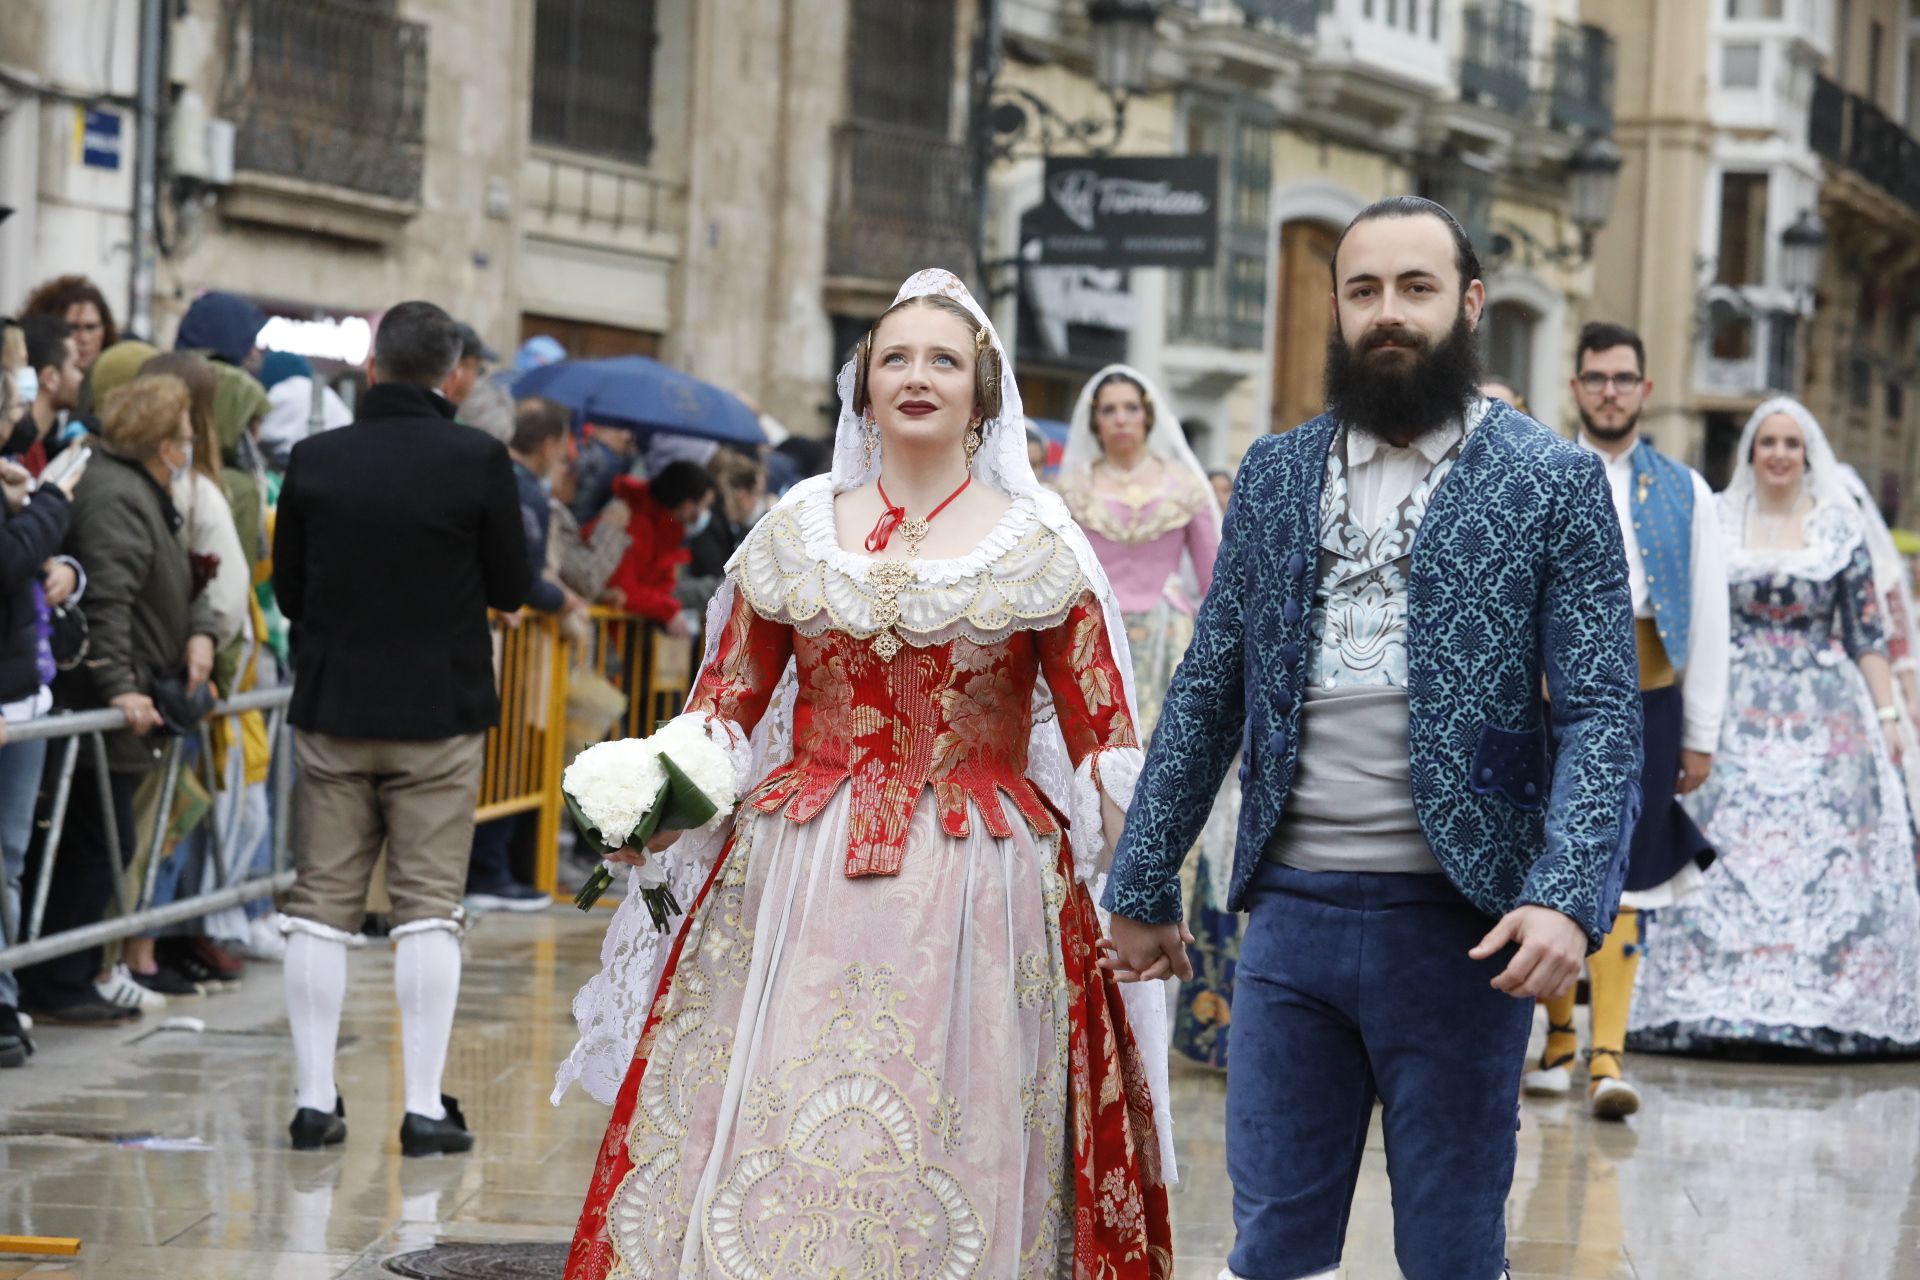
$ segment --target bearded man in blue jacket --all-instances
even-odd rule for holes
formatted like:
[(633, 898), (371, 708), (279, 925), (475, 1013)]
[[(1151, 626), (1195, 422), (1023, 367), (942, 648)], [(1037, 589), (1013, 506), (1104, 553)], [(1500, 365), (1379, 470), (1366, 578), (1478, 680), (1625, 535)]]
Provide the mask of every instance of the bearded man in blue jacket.
[(1103, 901), (1113, 915), (1108, 967), (1127, 980), (1189, 975), (1177, 873), (1237, 752), (1243, 797), (1228, 908), (1247, 911), (1232, 1021), (1226, 1133), (1237, 1236), (1228, 1274), (1246, 1280), (1298, 1280), (1335, 1272), (1375, 1101), (1382, 1101), (1399, 1266), (1409, 1280), (1496, 1280), (1506, 1271), (1504, 1209), (1516, 1155), (1517, 1104), (1534, 999), (1565, 991), (1613, 921), (1639, 801), (1641, 726), (1628, 572), (1607, 482), (1599, 459), (1510, 407), (1480, 397), (1475, 333), (1486, 299), (1471, 241), (1446, 209), (1416, 197), (1393, 197), (1362, 211), (1336, 245), (1324, 416), (1253, 446), (1236, 481), (1213, 583), (1165, 703)]

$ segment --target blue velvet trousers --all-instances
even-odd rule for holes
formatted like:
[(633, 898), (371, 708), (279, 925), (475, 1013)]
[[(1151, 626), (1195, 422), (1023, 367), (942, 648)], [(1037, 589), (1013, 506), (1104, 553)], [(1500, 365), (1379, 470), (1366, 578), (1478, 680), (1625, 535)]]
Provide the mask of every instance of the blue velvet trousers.
[(1297, 1280), (1338, 1266), (1375, 1102), (1382, 1104), (1397, 1261), (1407, 1280), (1498, 1280), (1505, 1268), (1505, 1204), (1515, 1167), (1519, 1091), (1534, 1002), (1505, 995), (1489, 985), (1511, 958), (1512, 948), (1481, 962), (1467, 955), (1493, 925), (1440, 875), (1305, 872), (1268, 862), (1254, 880), (1237, 975), (1228, 1080), (1227, 1154), (1237, 1235), (1229, 1267), (1246, 1280)]

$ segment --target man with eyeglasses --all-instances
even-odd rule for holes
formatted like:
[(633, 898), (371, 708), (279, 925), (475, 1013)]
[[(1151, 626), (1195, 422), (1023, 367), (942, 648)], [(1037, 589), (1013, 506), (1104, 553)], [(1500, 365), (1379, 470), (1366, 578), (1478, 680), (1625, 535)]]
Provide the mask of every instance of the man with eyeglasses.
[[(1726, 696), (1730, 620), (1726, 570), (1711, 490), (1700, 474), (1660, 453), (1639, 429), (1653, 383), (1645, 377), (1645, 347), (1636, 332), (1615, 324), (1589, 323), (1579, 337), (1572, 387), (1583, 425), (1579, 443), (1604, 460), (1629, 564), (1644, 723), (1643, 812), (1633, 838), (1621, 907), (1603, 947), (1588, 959), (1590, 990), (1589, 1107), (1599, 1118), (1622, 1119), (1640, 1109), (1639, 1093), (1622, 1077), (1625, 1033), (1643, 939), (1640, 912), (1668, 906), (1696, 889), (1715, 853), (1677, 799), (1702, 785), (1711, 767)], [(1569, 1093), (1578, 1040), (1573, 1024), (1574, 994), (1548, 1000), (1549, 1033), (1540, 1066), (1525, 1076), (1525, 1091), (1538, 1097)]]

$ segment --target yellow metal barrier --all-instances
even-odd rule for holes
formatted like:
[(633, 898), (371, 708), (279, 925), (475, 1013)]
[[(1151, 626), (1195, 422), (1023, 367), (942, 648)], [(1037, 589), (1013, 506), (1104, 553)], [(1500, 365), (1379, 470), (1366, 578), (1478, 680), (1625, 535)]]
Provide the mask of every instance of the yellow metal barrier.
[[(680, 711), (690, 689), (696, 642), (673, 637), (643, 619), (615, 610), (596, 608), (589, 615), (590, 627), (584, 644), (568, 639), (556, 616), (528, 614), (494, 620), (495, 652), (502, 708), (500, 724), (488, 734), (477, 822), (531, 812), (538, 814), (534, 886), (557, 895), (558, 841), (565, 813), (559, 782), (571, 752), (587, 743), (569, 741), (568, 729), (576, 686), (585, 695), (590, 676), (624, 695), (624, 707), (605, 736), (640, 738)], [(597, 734), (605, 721), (590, 713), (585, 717)]]

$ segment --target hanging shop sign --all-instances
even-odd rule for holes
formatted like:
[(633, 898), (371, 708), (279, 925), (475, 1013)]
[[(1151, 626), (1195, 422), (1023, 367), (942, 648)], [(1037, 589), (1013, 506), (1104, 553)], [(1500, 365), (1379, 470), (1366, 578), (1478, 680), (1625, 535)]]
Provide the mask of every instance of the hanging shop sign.
[(1220, 170), (1218, 156), (1048, 157), (1044, 195), (1031, 227), (1037, 238), (1037, 263), (1051, 266), (1207, 268), (1217, 264)]

